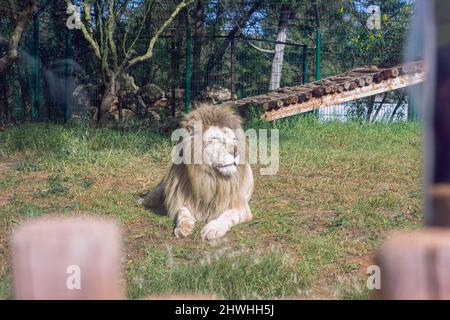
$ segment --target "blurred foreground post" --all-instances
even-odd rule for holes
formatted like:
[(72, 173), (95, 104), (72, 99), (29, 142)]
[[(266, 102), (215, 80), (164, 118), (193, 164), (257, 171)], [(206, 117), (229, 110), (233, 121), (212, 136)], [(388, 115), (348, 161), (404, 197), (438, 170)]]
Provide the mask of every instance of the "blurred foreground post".
[(22, 226), (13, 234), (11, 243), (13, 272), (13, 282), (14, 298), (19, 299), (122, 299), (124, 295), (121, 262), (121, 248), (122, 242), (119, 228), (112, 222), (101, 219), (95, 218), (45, 218), (32, 221)]
[(424, 31), (427, 36), (425, 50), (433, 49), (433, 54), (429, 54), (426, 62), (427, 76), (428, 99), (423, 102), (422, 109), (425, 114), (425, 126), (426, 174), (427, 178), (425, 192), (426, 201), (425, 218), (426, 229), (416, 232), (400, 235), (386, 242), (379, 251), (376, 259), (381, 271), (381, 289), (378, 296), (383, 299), (450, 299), (450, 120), (450, 39), (447, 35), (450, 31), (450, 23), (448, 19), (450, 12), (450, 2), (443, 0), (427, 1), (422, 2), (423, 15), (429, 29)]

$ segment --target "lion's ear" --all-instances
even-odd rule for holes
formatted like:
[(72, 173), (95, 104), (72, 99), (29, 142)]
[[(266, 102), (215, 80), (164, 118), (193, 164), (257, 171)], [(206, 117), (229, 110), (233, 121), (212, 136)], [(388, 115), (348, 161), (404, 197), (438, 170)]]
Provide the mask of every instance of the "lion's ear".
[(188, 124), (185, 128), (190, 136), (193, 136), (194, 134), (194, 125), (192, 124)]
[(188, 135), (192, 137), (194, 135), (195, 121), (190, 120), (186, 122), (185, 122), (183, 126), (183, 127), (187, 132)]

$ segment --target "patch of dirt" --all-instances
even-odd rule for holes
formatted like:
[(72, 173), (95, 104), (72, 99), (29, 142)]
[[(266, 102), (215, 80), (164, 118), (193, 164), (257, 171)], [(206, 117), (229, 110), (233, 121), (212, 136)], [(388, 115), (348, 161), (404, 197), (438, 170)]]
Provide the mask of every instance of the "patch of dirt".
[(319, 234), (327, 230), (335, 214), (333, 211), (316, 211), (314, 212), (310, 212), (310, 218), (308, 221), (307, 228), (311, 233), (315, 234)]
[(4, 175), (7, 171), (11, 170), (16, 164), (16, 162), (12, 160), (5, 158), (0, 158), (0, 176)]
[[(0, 178), (6, 174), (6, 173), (14, 168), (17, 162), (13, 160), (6, 158), (0, 158)], [(0, 196), (0, 206), (5, 206), (8, 204), (11, 195), (7, 193), (1, 193)]]

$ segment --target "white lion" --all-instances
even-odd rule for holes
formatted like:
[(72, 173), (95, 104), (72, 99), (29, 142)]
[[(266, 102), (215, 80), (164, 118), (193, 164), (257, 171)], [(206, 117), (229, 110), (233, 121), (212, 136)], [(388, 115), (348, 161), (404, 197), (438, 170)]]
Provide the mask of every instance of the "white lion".
[(246, 159), (240, 159), (240, 151), (245, 150), (245, 137), (241, 128), (241, 118), (229, 109), (211, 106), (202, 106), (186, 115), (180, 126), (189, 132), (188, 139), (194, 140), (194, 124), (200, 122), (202, 126), (201, 137), (202, 145), (201, 164), (189, 164), (185, 163), (177, 164), (172, 163), (168, 171), (160, 183), (142, 199), (142, 204), (146, 207), (154, 208), (162, 205), (166, 212), (175, 222), (174, 234), (178, 238), (184, 238), (190, 235), (197, 221), (208, 221), (200, 233), (203, 240), (211, 240), (223, 237), (234, 225), (252, 220), (252, 215), (249, 205), (254, 183), (251, 168)]

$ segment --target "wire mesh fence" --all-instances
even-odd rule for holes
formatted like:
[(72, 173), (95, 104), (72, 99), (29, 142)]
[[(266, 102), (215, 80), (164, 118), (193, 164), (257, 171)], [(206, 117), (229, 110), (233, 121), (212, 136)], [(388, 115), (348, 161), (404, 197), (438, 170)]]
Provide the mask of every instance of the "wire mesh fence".
[[(415, 10), (415, 1), (401, 0), (375, 1), (362, 0), (320, 1), (274, 1), (252, 0), (239, 1), (215, 0), (197, 0), (179, 12), (168, 28), (160, 34), (150, 59), (134, 65), (121, 75), (130, 81), (121, 84), (116, 103), (120, 110), (130, 110), (132, 114), (145, 117), (153, 106), (168, 108), (174, 112), (185, 110), (203, 101), (218, 102), (261, 94), (278, 87), (299, 85), (344, 72), (358, 66), (383, 65), (395, 65), (403, 60), (403, 49), (409, 21)], [(129, 61), (129, 56), (145, 53), (152, 39), (172, 13), (178, 2), (136, 0), (127, 2), (115, 1), (120, 17), (115, 20), (115, 29), (107, 44), (102, 35), (102, 23), (109, 22), (107, 2), (100, 1), (98, 6), (86, 7), (86, 1), (78, 0), (71, 2), (79, 9), (81, 21), (99, 46), (100, 60), (83, 29), (67, 28), (67, 21), (71, 16), (64, 1), (54, 0), (43, 6), (30, 23), (21, 43), (21, 58), (0, 81), (2, 112), (3, 118), (68, 120), (74, 114), (79, 115), (89, 113), (89, 117), (95, 117), (95, 110), (99, 109), (105, 97), (108, 82), (106, 69), (115, 71), (114, 66)], [(400, 91), (385, 97), (379, 96), (340, 106), (324, 108), (319, 114), (322, 120), (344, 120), (355, 119), (371, 121), (405, 120), (413, 113), (406, 92)], [(5, 30), (12, 26), (6, 22), (1, 22), (0, 27)], [(0, 52), (7, 49), (2, 41)]]

